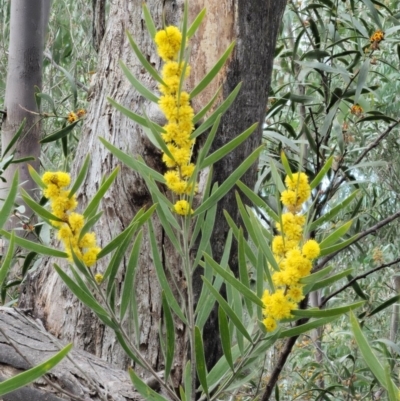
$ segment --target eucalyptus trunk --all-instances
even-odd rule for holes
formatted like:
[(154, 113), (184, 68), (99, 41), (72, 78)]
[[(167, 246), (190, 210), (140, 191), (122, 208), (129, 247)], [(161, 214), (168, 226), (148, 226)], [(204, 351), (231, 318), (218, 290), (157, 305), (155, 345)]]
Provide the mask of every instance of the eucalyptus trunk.
[[(214, 179), (221, 183), (261, 141), (261, 130), (269, 87), (276, 37), (286, 1), (244, 0), (191, 0), (189, 21), (205, 6), (208, 11), (197, 35), (189, 42), (192, 50), (189, 89), (212, 67), (233, 40), (237, 41), (236, 49), (225, 67), (209, 88), (196, 98), (193, 106), (197, 112), (222, 84), (221, 102), (239, 82), (243, 81), (242, 91), (228, 113), (223, 117), (215, 147), (219, 147), (258, 121), (261, 127), (243, 146), (215, 167)], [(115, 110), (107, 101), (107, 95), (139, 114), (144, 110), (154, 120), (163, 125), (163, 118), (157, 107), (144, 100), (132, 87), (123, 75), (118, 63), (121, 59), (148, 88), (156, 91), (156, 85), (139, 63), (129, 45), (125, 30), (130, 31), (147, 59), (159, 70), (162, 65), (144, 25), (141, 2), (126, 0), (111, 1), (106, 31), (99, 52), (99, 60), (93, 94), (75, 164), (77, 170), (89, 152), (92, 160), (87, 177), (80, 191), (79, 200), (82, 207), (89, 201), (99, 186), (101, 178), (120, 164), (99, 142), (98, 137), (102, 137), (128, 154), (141, 155), (152, 168), (162, 171), (161, 155), (138, 126)], [(21, 305), (33, 309), (34, 314), (43, 320), (47, 328), (57, 336), (72, 340), (79, 347), (97, 355), (120, 367), (125, 367), (131, 363), (117, 344), (114, 333), (97, 320), (92, 313), (74, 298), (53, 270), (51, 260), (47, 262), (29, 277), (21, 297)], [(145, 232), (134, 289), (139, 306), (140, 348), (147, 360), (157, 370), (163, 370), (163, 360), (158, 338), (161, 323), (161, 292), (158, 286), (148, 238)], [(102, 201), (103, 217), (95, 227), (101, 245), (105, 245), (125, 228), (139, 209), (152, 203), (151, 197), (140, 176), (122, 165), (121, 170), (115, 182)], [(156, 237), (164, 265), (179, 288), (184, 291), (186, 287), (178, 258), (158, 221), (154, 219)], [(179, 24), (183, 8), (183, 1), (168, 1), (148, 0), (146, 3), (158, 28), (162, 27), (163, 14), (167, 24)], [(236, 204), (232, 194), (222, 201), (216, 220), (213, 240), (213, 255), (219, 260), (228, 229), (221, 209), (226, 208), (233, 217), (237, 218)], [(186, 358), (187, 346), (185, 329), (178, 325), (176, 329), (176, 351), (173, 377), (176, 384), (180, 381), (183, 362)], [(214, 318), (204, 332), (205, 339), (218, 338), (217, 325)], [(206, 342), (206, 355), (219, 356), (218, 341)], [(251, 187), (256, 177), (256, 166), (243, 179)], [(104, 270), (104, 263), (102, 259), (96, 264), (99, 271)], [(121, 266), (117, 280), (122, 280), (125, 266)], [(233, 253), (232, 266), (236, 270), (237, 261)], [(199, 282), (197, 277), (195, 284), (198, 294)]]
[[(39, 167), (40, 146), (39, 142), (41, 132), (37, 105), (35, 99), (35, 88), (41, 88), (42, 78), (42, 64), (45, 34), (49, 18), (50, 0), (27, 1), (23, 0), (13, 0), (11, 4), (10, 17), (10, 36), (8, 60), (8, 68), (5, 98), (5, 116), (2, 126), (2, 148), (3, 152), (9, 145), (23, 120), (26, 120), (24, 131), (14, 147), (14, 160), (31, 156), (35, 157), (35, 161), (30, 162), (35, 168)], [(10, 164), (3, 176), (7, 182), (2, 184), (0, 190), (0, 198), (4, 199), (8, 190), (8, 186), (16, 170), (19, 169), (20, 181), (25, 189), (32, 195), (36, 186), (29, 174), (26, 163)], [(18, 225), (19, 221), (15, 217), (10, 226), (14, 227)]]

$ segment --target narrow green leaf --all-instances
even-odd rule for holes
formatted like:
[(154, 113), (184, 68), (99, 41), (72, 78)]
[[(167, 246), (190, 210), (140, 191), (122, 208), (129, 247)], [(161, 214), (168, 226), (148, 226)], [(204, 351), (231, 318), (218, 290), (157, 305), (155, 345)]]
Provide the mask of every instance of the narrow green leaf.
[(334, 244), (342, 238), (347, 232), (350, 228), (352, 224), (352, 220), (350, 220), (337, 229), (327, 237), (321, 242), (320, 241), (320, 246), (321, 250), (328, 247), (333, 244)]
[(321, 169), (315, 177), (310, 184), (311, 189), (315, 189), (318, 185), (323, 179), (331, 167), (334, 158), (333, 156), (329, 157), (329, 158)]
[[(180, 48), (179, 57), (178, 59), (179, 65), (184, 61), (185, 57), (185, 50), (187, 46), (187, 36), (188, 16), (188, 2), (189, 1), (185, 0), (184, 5), (182, 23), (182, 30), (181, 28), (182, 34), (182, 39)], [(184, 71), (182, 71), (182, 74), (184, 74)]]
[[(27, 240), (17, 236), (15, 239), (15, 243), (20, 246), (30, 251), (33, 251), (39, 254), (44, 255), (57, 257), (64, 258), (68, 258), (68, 254), (64, 252), (59, 251), (37, 243)], [(10, 239), (11, 237), (10, 233), (0, 229), (0, 235), (6, 237), (4, 238)]]
[(323, 125), (320, 132), (321, 137), (325, 137), (329, 131), (340, 104), (341, 100), (342, 99), (338, 99), (330, 109), (328, 113), (325, 118)]
[(3, 260), (4, 254), (2, 258), (2, 263), (0, 267), (0, 289), (2, 289), (8, 273), (10, 269), (14, 254), (15, 240), (15, 233), (16, 232), (12, 231), (10, 240), (6, 255), (4, 259)]
[(320, 256), (325, 256), (343, 249), (348, 246), (354, 242), (359, 238), (359, 234), (357, 234), (346, 240), (332, 246), (321, 249)]
[(100, 252), (97, 256), (97, 260), (101, 259), (102, 258), (113, 251), (115, 249), (124, 241), (127, 235), (131, 234), (131, 230), (133, 225), (134, 225), (132, 221), (131, 224), (122, 232), (105, 246)]
[[(206, 157), (210, 149), (214, 139), (220, 123), (221, 117), (221, 115), (218, 115), (214, 123), (210, 132), (207, 136), (207, 138), (204, 145), (200, 151), (199, 153), (198, 160), (198, 165), (201, 165)], [(209, 172), (210, 176), (211, 172)]]
[(42, 180), (40, 176), (31, 165), (28, 164), (28, 169), (31, 177), (38, 186), (40, 188), (44, 189), (47, 187)]
[(245, 141), (254, 131), (258, 127), (258, 123), (253, 124), (253, 125), (238, 136), (220, 148), (209, 156), (204, 159), (200, 166), (200, 169), (203, 169), (207, 167), (212, 164), (214, 164), (221, 159), (231, 152), (237, 147)]
[(168, 400), (156, 392), (152, 389), (144, 382), (136, 374), (132, 368), (129, 368), (129, 373), (130, 377), (135, 389), (144, 397), (144, 400), (149, 401), (168, 401)]
[(192, 216), (196, 216), (204, 212), (217, 202), (234, 186), (237, 181), (259, 157), (259, 155), (263, 148), (263, 146), (260, 146), (251, 153), (233, 173), (225, 180), (215, 193), (211, 195), (208, 199), (197, 208)]
[(369, 317), (376, 314), (394, 304), (400, 302), (400, 295), (397, 295), (390, 298), (379, 305), (370, 312), (366, 314), (366, 317)]
[(281, 176), (278, 171), (275, 164), (275, 161), (270, 158), (269, 159), (270, 165), (273, 181), (279, 192), (281, 193), (286, 190), (285, 186), (283, 183)]
[(89, 167), (90, 161), (90, 156), (89, 153), (86, 157), (81, 169), (80, 170), (74, 183), (68, 194), (68, 198), (72, 198), (72, 197), (77, 191), (79, 189), (85, 178)]
[[(265, 259), (262, 251), (259, 246), (257, 255), (258, 255), (257, 261), (256, 276), (256, 291), (257, 295), (261, 300), (264, 290), (264, 271), (269, 269), (267, 265), (266, 267)], [(262, 320), (262, 309), (259, 305), (257, 308), (257, 316), (260, 321)], [(273, 286), (270, 287), (273, 288)]]
[(133, 87), (143, 96), (147, 99), (153, 102), (158, 104), (159, 100), (159, 97), (158, 97), (152, 92), (143, 85), (131, 72), (123, 62), (121, 59), (119, 62), (120, 66), (124, 73), (124, 74), (127, 78)]
[[(209, 296), (209, 292), (206, 286), (202, 286), (201, 294), (199, 300), (197, 304), (195, 313), (196, 317), (196, 325), (201, 329), (203, 328), (212, 310), (215, 303), (215, 299)], [(225, 268), (227, 265), (230, 253), (232, 242), (232, 229), (228, 233), (225, 243), (224, 251), (221, 260), (221, 266)], [(208, 263), (205, 263), (204, 271), (204, 275), (211, 283), (213, 275), (213, 271), (211, 267)], [(213, 287), (219, 292), (223, 282), (222, 276), (218, 275), (215, 279), (213, 283)]]
[(105, 271), (103, 276), (104, 282), (107, 278), (108, 280), (107, 288), (106, 291), (108, 297), (113, 287), (115, 278), (124, 258), (124, 256), (129, 246), (136, 228), (136, 225), (132, 225), (129, 233), (120, 244), (113, 255), (110, 262)]
[[(250, 290), (250, 283), (249, 278), (246, 261), (245, 252), (244, 241), (245, 241), (242, 228), (241, 227), (239, 232), (238, 251), (238, 256), (239, 274), (240, 280), (243, 284), (245, 286)], [(245, 301), (248, 312), (251, 317), (253, 314), (253, 306), (251, 301), (245, 296)]]
[(204, 253), (204, 257), (207, 263), (209, 263), (212, 268), (220, 275), (224, 278), (224, 280), (230, 284), (245, 297), (257, 305), (263, 308), (263, 304), (260, 298), (251, 290), (245, 285), (233, 276), (233, 275), (223, 268), (216, 262), (206, 253)]
[(209, 394), (207, 382), (207, 370), (205, 360), (205, 356), (203, 344), (202, 337), (200, 330), (196, 325), (195, 328), (195, 346), (196, 364), (196, 368), (199, 380), (203, 390), (209, 399)]
[(77, 87), (75, 78), (65, 69), (59, 65), (58, 66), (57, 68), (63, 72), (69, 82), (71, 86), (73, 98), (73, 109), (76, 109), (77, 103)]
[(160, 183), (165, 183), (165, 180), (163, 176), (140, 161), (133, 158), (112, 145), (103, 138), (100, 137), (99, 139), (106, 148), (116, 157), (126, 165), (131, 168), (135, 171), (142, 172), (150, 176), (157, 181), (162, 182)]
[(83, 213), (83, 217), (87, 218), (94, 213), (96, 213), (99, 204), (107, 191), (115, 179), (119, 171), (119, 167), (116, 167), (113, 171), (100, 187), (99, 189), (88, 205)]
[(147, 29), (152, 39), (154, 40), (154, 38), (157, 32), (154, 22), (150, 13), (145, 2), (142, 6)]
[(103, 213), (102, 211), (89, 218), (81, 230), (79, 237), (79, 242), (83, 237), (83, 236), (91, 230), (91, 229), (101, 217)]
[(236, 42), (235, 41), (231, 43), (231, 44), (226, 50), (219, 60), (218, 60), (214, 66), (199, 83), (192, 91), (190, 94), (190, 98), (192, 99), (204, 90), (216, 76), (221, 69), (232, 52), (235, 46)]
[(218, 309), (219, 332), (220, 335), (223, 352), (228, 363), (232, 371), (234, 372), (234, 370), (231, 349), (231, 340), (230, 332), (226, 315), (224, 311), (221, 306)]
[(141, 52), (130, 33), (127, 30), (127, 34), (129, 42), (137, 57), (143, 66), (152, 77), (158, 82), (166, 86), (168, 86), (162, 79), (158, 72), (154, 68), (147, 59)]
[[(368, 301), (369, 297), (361, 288), (357, 281), (353, 281), (351, 284), (351, 286), (358, 296), (359, 296), (363, 299)], [(348, 276), (347, 274), (347, 280), (350, 281), (354, 278), (350, 273)], [(360, 315), (359, 317), (361, 317)]]
[(235, 327), (247, 338), (249, 342), (253, 342), (249, 334), (241, 321), (229, 305), (225, 300), (219, 293), (205, 277), (202, 277), (203, 282), (206, 284), (209, 289), (211, 293), (216, 299), (221, 307), (223, 308), (225, 313), (228, 315), (232, 322)]
[(281, 158), (282, 164), (285, 170), (287, 176), (289, 176), (291, 180), (292, 178), (292, 172), (290, 167), (289, 162), (284, 152), (285, 151), (281, 151)]
[(143, 236), (143, 230), (141, 230), (136, 237), (133, 245), (127, 265), (125, 274), (121, 296), (120, 307), (120, 317), (121, 321), (122, 321), (128, 308), (131, 297), (132, 290), (134, 287), (134, 281), (136, 269), (140, 253), (140, 249)]
[(0, 211), (0, 228), (2, 228), (9, 218), (11, 214), (11, 213), (14, 209), (14, 204), (16, 197), (18, 188), (19, 178), (19, 174), (17, 169), (13, 177), (10, 189), (9, 190), (7, 197), (4, 202)]
[(356, 196), (360, 191), (361, 190), (356, 190), (340, 203), (327, 212), (322, 216), (318, 219), (311, 223), (310, 228), (309, 226), (309, 231), (313, 231), (320, 226), (328, 221), (332, 220), (338, 213), (346, 208)]
[(315, 291), (321, 288), (324, 288), (345, 277), (353, 271), (353, 268), (350, 268), (327, 278), (319, 281), (313, 284), (307, 285), (307, 286), (304, 291), (305, 294), (311, 291)]
[(355, 316), (353, 313), (350, 313), (350, 320), (353, 332), (355, 339), (363, 357), (369, 368), (378, 380), (380, 384), (386, 387), (386, 383), (384, 370), (380, 362), (374, 353), (366, 338), (363, 333)]
[[(239, 237), (239, 229), (232, 218), (226, 210), (224, 210), (224, 215), (230, 228), (232, 231), (235, 237), (237, 241)], [(253, 266), (257, 266), (257, 260), (253, 252), (253, 251), (247, 242), (248, 241), (244, 241), (246, 256)]]
[(300, 279), (300, 284), (312, 284), (316, 282), (324, 277), (328, 274), (333, 270), (333, 266), (329, 266), (319, 271), (308, 276), (304, 277)]
[(361, 301), (355, 303), (336, 308), (326, 309), (318, 310), (320, 309), (311, 309), (303, 310), (301, 309), (292, 311), (291, 314), (297, 317), (319, 318), (326, 317), (341, 315), (359, 307), (363, 305), (366, 301)]
[(26, 118), (24, 118), (17, 131), (5, 149), (2, 153), (2, 155), (1, 159), (3, 159), (14, 146), (21, 135), (24, 129), (26, 122)]
[(169, 305), (163, 290), (162, 299), (163, 310), (165, 325), (165, 333), (166, 339), (165, 337), (166, 344), (165, 361), (165, 365), (164, 372), (165, 370), (164, 378), (165, 382), (167, 382), (173, 363), (175, 348), (175, 329), (173, 319)]
[(192, 391), (192, 379), (191, 362), (192, 361), (188, 360), (185, 367), (184, 374), (184, 385), (186, 394), (188, 394), (188, 397), (191, 397)]
[[(32, 264), (32, 263), (37, 255), (37, 253), (35, 252), (29, 252), (25, 257), (24, 262), (22, 268), (22, 277), (25, 277), (26, 274), (30, 268)], [(0, 281), (0, 288), (1, 286), (1, 279)]]
[(395, 384), (394, 383), (391, 377), (391, 372), (390, 367), (386, 365), (384, 371), (385, 369), (385, 373), (386, 385), (384, 385), (388, 391), (389, 401), (398, 401), (399, 399), (399, 390)]
[(261, 208), (266, 211), (267, 214), (276, 222), (280, 222), (279, 216), (275, 213), (271, 207), (266, 203), (253, 191), (243, 183), (239, 180), (236, 184), (245, 195), (252, 201), (254, 205)]
[(367, 57), (361, 67), (359, 71), (356, 89), (354, 100), (354, 104), (357, 104), (362, 91), (366, 83), (368, 75), (370, 63), (371, 58)]
[[(197, 30), (205, 16), (206, 12), (206, 8), (203, 8), (197, 16), (187, 31), (187, 36), (188, 40), (195, 34)], [(188, 394), (190, 393), (185, 392)]]
[(17, 389), (25, 386), (33, 382), (42, 376), (50, 370), (55, 366), (62, 361), (62, 360), (68, 353), (72, 348), (72, 344), (68, 344), (55, 355), (44, 362), (26, 371), (15, 376), (0, 383), (0, 396), (7, 394)]
[(155, 237), (153, 225), (151, 221), (148, 221), (148, 227), (152, 252), (154, 267), (155, 267), (159, 283), (162, 290), (163, 290), (168, 303), (177, 316), (181, 319), (183, 323), (188, 324), (187, 320), (183, 313), (174, 296), (172, 292), (171, 287), (166, 277), (160, 256)]
[(191, 139), (194, 139), (200, 135), (213, 125), (215, 120), (220, 114), (224, 114), (232, 104), (236, 98), (238, 94), (242, 84), (243, 83), (239, 83), (235, 88), (223, 102), (197, 129), (191, 134)]
[(76, 284), (57, 264), (53, 264), (55, 269), (61, 278), (74, 295), (83, 303), (91, 309), (95, 314), (99, 315), (109, 316), (105, 309), (101, 307), (97, 300), (91, 295), (85, 291), (82, 291), (81, 287)]
[(174, 158), (172, 154), (168, 148), (167, 145), (160, 135), (157, 131), (152, 121), (148, 118), (148, 117), (144, 110), (143, 112), (146, 118), (147, 126), (150, 130), (158, 146), (157, 147), (163, 151), (167, 156), (173, 160), (174, 160)]
[(322, 318), (309, 322), (293, 328), (281, 331), (279, 338), (283, 338), (297, 336), (304, 333), (309, 332), (309, 331), (325, 325), (331, 322), (336, 319), (337, 319), (338, 316), (333, 316), (335, 317)]
[(376, 25), (381, 29), (382, 29), (382, 26), (377, 9), (376, 10), (375, 6), (371, 0), (362, 0), (362, 1), (369, 10), (371, 14), (371, 16)]
[(52, 220), (60, 222), (63, 222), (63, 220), (57, 217), (34, 201), (25, 190), (22, 187), (20, 188), (21, 196), (26, 204), (36, 213), (41, 217), (48, 220)]
[(61, 139), (69, 134), (75, 127), (80, 121), (81, 120), (78, 120), (53, 133), (45, 137), (41, 140), (40, 139), (39, 143), (47, 143), (55, 141), (59, 139)]
[(108, 96), (107, 98), (108, 102), (115, 108), (127, 117), (140, 125), (144, 127), (147, 127), (147, 123), (145, 118), (137, 114), (121, 105)]
[(193, 124), (195, 124), (203, 118), (211, 108), (220, 93), (222, 86), (220, 86), (214, 95), (208, 103), (194, 116), (193, 120)]

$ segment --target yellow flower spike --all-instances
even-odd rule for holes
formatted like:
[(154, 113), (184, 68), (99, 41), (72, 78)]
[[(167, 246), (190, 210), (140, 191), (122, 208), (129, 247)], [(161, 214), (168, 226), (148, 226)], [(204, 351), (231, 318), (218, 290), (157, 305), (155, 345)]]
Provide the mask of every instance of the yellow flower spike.
[(186, 216), (195, 212), (193, 211), (195, 210), (191, 209), (190, 203), (185, 200), (180, 200), (175, 203), (173, 210), (178, 214), (184, 216)]
[(90, 248), (95, 247), (96, 243), (96, 237), (95, 233), (91, 232), (92, 233), (88, 233), (84, 234), (82, 238), (79, 243), (79, 247), (82, 248)]

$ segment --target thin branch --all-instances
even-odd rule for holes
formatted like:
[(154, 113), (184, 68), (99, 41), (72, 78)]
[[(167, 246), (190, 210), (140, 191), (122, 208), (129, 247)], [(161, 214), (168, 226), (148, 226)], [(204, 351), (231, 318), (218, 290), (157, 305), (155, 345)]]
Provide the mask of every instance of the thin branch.
[(350, 244), (343, 248), (337, 251), (322, 259), (319, 263), (314, 266), (313, 272), (316, 272), (320, 270), (331, 260), (339, 253), (368, 235), (374, 233), (378, 230), (396, 219), (400, 217), (400, 210), (394, 214), (381, 221), (367, 229), (359, 233), (357, 239)]
[(352, 279), (346, 284), (339, 289), (325, 297), (323, 299), (319, 306), (320, 308), (324, 306), (329, 300), (330, 299), (335, 296), (349, 287), (355, 282), (366, 277), (375, 272), (391, 266), (396, 264), (400, 262), (400, 258), (397, 259), (389, 263), (383, 264), (377, 267), (357, 276)]

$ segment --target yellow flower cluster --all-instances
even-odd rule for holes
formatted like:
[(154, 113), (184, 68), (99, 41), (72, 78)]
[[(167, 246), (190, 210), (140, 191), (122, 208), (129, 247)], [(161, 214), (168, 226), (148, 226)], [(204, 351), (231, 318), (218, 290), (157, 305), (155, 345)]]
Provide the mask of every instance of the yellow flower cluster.
[(374, 34), (370, 37), (370, 41), (373, 42), (378, 43), (384, 40), (384, 32), (382, 30), (378, 30), (373, 33)]
[(277, 288), (275, 292), (271, 294), (267, 289), (261, 298), (264, 305), (263, 313), (265, 318), (263, 322), (268, 332), (276, 329), (277, 321), (291, 317), (291, 311), (296, 309), (298, 304), (304, 297), (300, 279), (310, 274), (312, 267), (312, 260), (319, 256), (320, 250), (318, 243), (314, 240), (308, 240), (301, 246), (305, 216), (299, 214), (302, 205), (309, 197), (312, 192), (305, 173), (294, 173), (291, 177), (287, 176), (285, 180), (287, 190), (283, 191), (281, 195), (282, 202), (287, 208), (289, 212), (281, 214), (281, 223), (276, 224), (280, 235), (275, 236), (272, 242), (272, 250), (279, 269), (272, 276), (272, 280)]
[[(190, 68), (188, 65), (184, 69), (184, 63), (178, 63), (177, 60), (182, 40), (182, 35), (178, 28), (173, 26), (170, 26), (158, 32), (155, 37), (158, 53), (165, 62), (162, 71), (162, 78), (166, 85), (160, 84), (159, 89), (162, 95), (159, 100), (159, 105), (167, 120), (162, 137), (166, 144), (170, 154), (163, 153), (163, 160), (169, 170), (164, 174), (167, 187), (172, 191), (180, 196), (184, 195), (188, 195), (194, 190), (193, 183), (189, 183), (195, 168), (195, 164), (191, 163), (192, 149), (195, 141), (190, 138), (194, 128), (193, 120), (194, 112), (189, 102), (190, 97), (188, 93), (180, 89), (181, 77), (183, 73), (185, 79), (189, 74)], [(182, 215), (187, 215), (191, 213), (190, 205), (177, 204), (180, 202), (186, 202), (181, 200), (174, 206), (174, 211)]]
[(62, 241), (69, 256), (69, 260), (72, 261), (72, 249), (78, 258), (88, 267), (92, 266), (97, 260), (97, 256), (101, 249), (96, 244), (96, 236), (92, 231), (81, 236), (81, 232), (85, 222), (84, 216), (74, 212), (78, 204), (75, 195), (70, 196), (70, 191), (65, 189), (70, 185), (70, 174), (63, 172), (47, 172), (43, 175), (42, 180), (46, 186), (43, 192), (44, 196), (50, 200), (52, 214), (63, 221), (50, 221), (54, 226), (58, 228), (58, 238)]
[(353, 104), (350, 110), (350, 113), (356, 116), (360, 116), (363, 112), (363, 108), (358, 104), (354, 104), (354, 106)]

